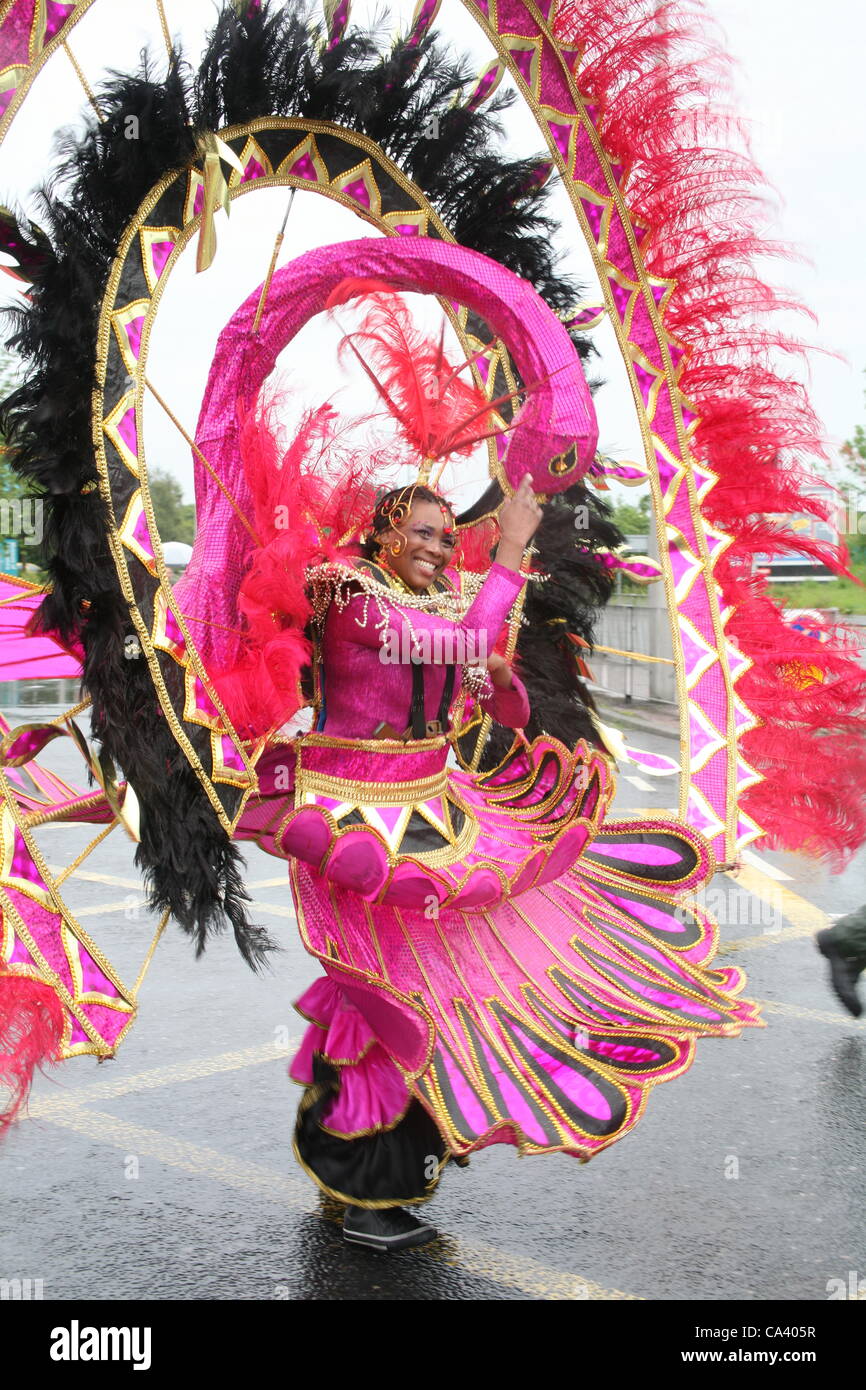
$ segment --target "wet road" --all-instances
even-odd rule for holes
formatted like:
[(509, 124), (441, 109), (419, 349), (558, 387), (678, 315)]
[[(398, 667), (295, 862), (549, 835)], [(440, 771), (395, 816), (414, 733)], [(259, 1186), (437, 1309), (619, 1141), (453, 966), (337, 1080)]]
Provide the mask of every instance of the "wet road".
[[(169, 928), (141, 990), (139, 1019), (115, 1062), (76, 1059), (36, 1083), (30, 1114), (0, 1148), (0, 1279), (41, 1279), (45, 1299), (302, 1300), (827, 1300), (833, 1290), (866, 1288), (866, 1205), (863, 1201), (866, 1023), (843, 1013), (828, 990), (810, 934), (866, 896), (866, 855), (837, 878), (790, 856), (752, 855), (738, 879), (719, 875), (706, 899), (720, 921), (723, 958), (747, 968), (749, 996), (766, 1001), (766, 1027), (733, 1040), (706, 1040), (688, 1074), (657, 1089), (636, 1132), (586, 1166), (559, 1155), (521, 1160), (502, 1145), (474, 1158), (468, 1170), (450, 1170), (429, 1210), (443, 1235), (430, 1249), (385, 1258), (343, 1245), (338, 1215), (294, 1164), (289, 1141), (298, 1089), (285, 1078), (286, 1059), (303, 1026), (290, 1004), (318, 972), (298, 942), (284, 865), (252, 849), (247, 860), (256, 915), (285, 945), (270, 975), (258, 979), (246, 969), (229, 939), (214, 942), (198, 963), (179, 929)], [(155, 925), (144, 908), (130, 847), (115, 831), (67, 884), (69, 902), (126, 980), (135, 979)], [(668, 784), (625, 771), (616, 811), (671, 806)], [(89, 839), (79, 828), (45, 828), (40, 839), (51, 865), (66, 863)], [(53, 765), (82, 781), (64, 748)], [(636, 742), (670, 754), (670, 743), (648, 736)]]

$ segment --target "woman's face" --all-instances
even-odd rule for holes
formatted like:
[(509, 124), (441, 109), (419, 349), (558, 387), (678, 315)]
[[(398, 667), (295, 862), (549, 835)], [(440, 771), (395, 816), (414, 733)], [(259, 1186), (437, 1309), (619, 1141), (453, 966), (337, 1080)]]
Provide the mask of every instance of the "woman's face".
[[(423, 592), (452, 561), (457, 539), (452, 519), (437, 503), (420, 500), (413, 503), (408, 518), (382, 535), (387, 566), (415, 592)], [(391, 548), (401, 546), (399, 555), (392, 555)]]

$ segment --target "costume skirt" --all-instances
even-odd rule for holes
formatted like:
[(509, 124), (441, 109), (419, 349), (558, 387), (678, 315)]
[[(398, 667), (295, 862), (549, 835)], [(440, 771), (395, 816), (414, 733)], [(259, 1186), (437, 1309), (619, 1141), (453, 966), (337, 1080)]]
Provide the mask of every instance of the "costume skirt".
[[(341, 787), (336, 758), (327, 773), (318, 757), (299, 763), (295, 806), (281, 831), (287, 849), (292, 826), (325, 823), (332, 833), (316, 864), (294, 847), (291, 876), (302, 940), (326, 971), (297, 1004), (310, 1023), (290, 1074), (307, 1088), (299, 1110), (295, 1152), (319, 1185), (344, 1201), (376, 1206), (422, 1201), (432, 1194), (444, 1163), (496, 1143), (509, 1143), (525, 1154), (561, 1151), (587, 1160), (634, 1128), (652, 1087), (689, 1067), (699, 1036), (728, 1036), (757, 1021), (755, 1006), (739, 997), (745, 979), (737, 968), (709, 969), (717, 944), (717, 929), (693, 898), (715, 869), (710, 849), (699, 834), (662, 820), (603, 822), (613, 789), (609, 760), (581, 746), (573, 752), (545, 737), (513, 751), (496, 772), (482, 776), (447, 770), (429, 748), (395, 751), (380, 745), (352, 768)], [(399, 775), (413, 754), (430, 758), (424, 778)], [(441, 837), (436, 849), (418, 850), (425, 833), (415, 817)], [(358, 858), (339, 850), (354, 833), (363, 838)], [(368, 875), (360, 891), (346, 882), (360, 865)], [(465, 814), (455, 825), (451, 807)]]

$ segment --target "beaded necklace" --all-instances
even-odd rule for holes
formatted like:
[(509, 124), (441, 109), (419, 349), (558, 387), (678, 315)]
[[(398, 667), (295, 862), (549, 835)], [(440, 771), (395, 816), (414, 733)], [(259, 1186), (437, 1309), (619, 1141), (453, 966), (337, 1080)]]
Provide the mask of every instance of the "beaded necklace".
[[(485, 575), (463, 572), (460, 593), (449, 584), (447, 589), (419, 594), (412, 590), (397, 576), (382, 570), (383, 580), (378, 579), (366, 568), (357, 568), (346, 562), (329, 562), (307, 569), (306, 575), (311, 587), (313, 616), (315, 622), (321, 627), (333, 601), (341, 612), (353, 596), (349, 586), (359, 586), (364, 596), (362, 616), (357, 619), (359, 626), (367, 626), (371, 599), (381, 619), (374, 625), (380, 631), (388, 626), (390, 618), (389, 610), (394, 607), (433, 614), (460, 624), (484, 581)], [(411, 616), (407, 613), (407, 621), (412, 632)]]

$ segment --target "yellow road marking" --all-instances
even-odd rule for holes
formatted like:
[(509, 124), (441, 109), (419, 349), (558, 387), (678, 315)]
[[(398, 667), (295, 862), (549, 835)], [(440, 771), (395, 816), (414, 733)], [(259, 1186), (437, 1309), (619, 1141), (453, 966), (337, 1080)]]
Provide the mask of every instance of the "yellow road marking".
[[(78, 870), (70, 876), (70, 880), (83, 880), (118, 887), (130, 888), (142, 892), (142, 878), (132, 879)], [(58, 874), (64, 871), (65, 866), (51, 865), (49, 867), (52, 874)]]
[(135, 908), (145, 905), (145, 898), (130, 898), (106, 904), (74, 909), (74, 917), (81, 918), (107, 914), (113, 912), (127, 912)]
[(743, 862), (769, 877), (781, 882), (793, 882), (791, 875), (773, 865), (768, 861), (761, 860), (759, 856), (751, 851), (746, 850), (741, 852), (741, 858)]
[(279, 905), (253, 900), (250, 905), (252, 908), (278, 916), (290, 918), (296, 921), (296, 913), (293, 906)]
[(789, 941), (807, 938), (812, 934), (812, 929), (805, 927), (791, 927), (775, 931), (768, 931), (762, 934), (752, 937), (722, 942), (718, 948), (717, 957), (730, 955), (746, 951), (768, 947)]
[(310, 1208), (310, 1189), (293, 1174), (284, 1174), (251, 1160), (236, 1158), (209, 1147), (197, 1144), (118, 1118), (112, 1114), (71, 1105), (43, 1118), (53, 1124), (110, 1144), (138, 1157), (147, 1156), (194, 1174), (210, 1176), (230, 1187), (248, 1192), (252, 1191), (292, 1210)]
[(430, 1247), (429, 1256), (441, 1263), (461, 1266), (467, 1274), (483, 1277), (503, 1287), (523, 1289), (546, 1301), (644, 1301), (641, 1296), (602, 1287), (579, 1275), (551, 1269), (528, 1257), (512, 1255), (485, 1243), (446, 1238), (440, 1242), (442, 1248)]
[(759, 1005), (764, 1011), (809, 1021), (838, 1026), (857, 1031), (866, 1031), (866, 1020), (858, 1020), (840, 1008), (838, 1013), (829, 1011), (812, 1009), (776, 1000), (758, 1000)]
[[(239, 1191), (254, 1192), (293, 1211), (311, 1212), (312, 1189), (307, 1182), (250, 1160), (242, 1159), (89, 1108), (91, 1103), (225, 1073), (279, 1059), (283, 1062), (299, 1043), (295, 1038), (283, 1046), (267, 1043), (99, 1081), (64, 1094), (31, 1099), (28, 1113), (35, 1119), (69, 1129), (137, 1155), (145, 1154), (167, 1165), (212, 1178)], [(603, 1287), (576, 1274), (550, 1269), (536, 1260), (503, 1252), (487, 1244), (445, 1238), (425, 1254), (440, 1263), (463, 1266), (467, 1273), (550, 1300), (637, 1300), (637, 1296)]]
[(786, 941), (808, 937), (831, 925), (831, 920), (825, 912), (784, 885), (751, 865), (745, 863), (735, 875), (728, 875), (730, 881), (769, 904), (794, 925), (777, 931), (768, 931), (752, 937), (721, 942), (718, 954), (725, 955), (757, 948), (762, 948)]
[[(147, 905), (145, 896), (135, 897), (131, 895), (126, 899), (74, 909), (74, 917), (79, 918), (105, 915), (115, 912), (126, 912)], [(249, 907), (277, 916), (296, 920), (295, 908), (280, 904), (275, 904), (252, 900)], [(117, 880), (117, 886), (124, 886), (122, 880)], [(141, 882), (134, 886), (141, 891)], [(107, 878), (102, 881), (110, 882)]]

